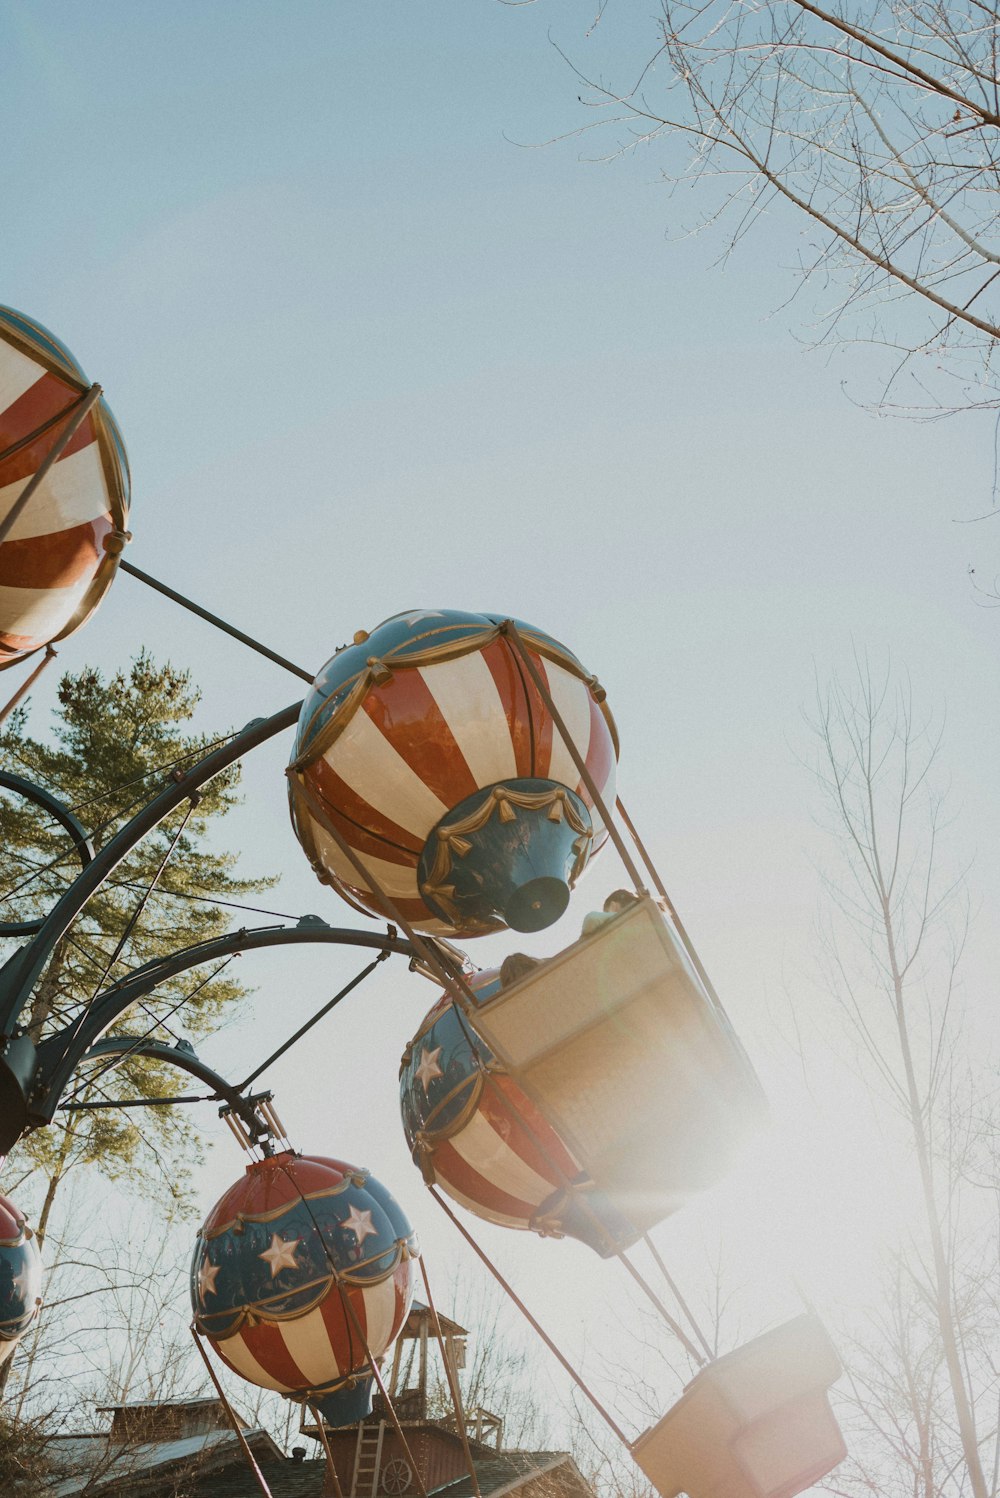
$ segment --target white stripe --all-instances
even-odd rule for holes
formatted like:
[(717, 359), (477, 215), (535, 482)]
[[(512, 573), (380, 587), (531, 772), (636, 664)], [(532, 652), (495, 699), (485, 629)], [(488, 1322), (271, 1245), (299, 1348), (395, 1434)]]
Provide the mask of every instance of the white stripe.
[(304, 1385), (319, 1387), (337, 1378), (341, 1373), (320, 1308), (317, 1307), (305, 1316), (275, 1324), (293, 1361), (302, 1374)]
[(393, 1335), (396, 1304), (396, 1293), (393, 1276), (376, 1285), (364, 1288), (363, 1293), (366, 1320), (365, 1335), (369, 1350), (374, 1358), (378, 1358), (388, 1347)]
[[(589, 689), (583, 681), (547, 660), (545, 666), (549, 693), (582, 759), (586, 761), (590, 740), (591, 722)], [(552, 745), (548, 778), (573, 790), (580, 780), (579, 772), (558, 728), (552, 723)]]
[[(366, 852), (355, 850), (363, 866), (391, 898), (420, 899), (416, 869), (378, 858)], [(350, 886), (360, 888), (366, 883), (346, 858), (339, 847), (324, 829), (313, 819), (312, 833), (320, 860), (324, 866), (331, 869)]]
[(231, 1363), (239, 1374), (255, 1385), (285, 1393), (293, 1392), (290, 1387), (279, 1382), (262, 1367), (252, 1354), (244, 1341), (241, 1333), (217, 1344), (218, 1349), (223, 1357)]
[(395, 749), (364, 710), (360, 706), (325, 756), (327, 763), (361, 797), (388, 819), (423, 840), (450, 808), (444, 805)]
[(46, 372), (43, 367), (0, 338), (0, 411), (4, 411), (44, 376)]
[(70, 618), (93, 581), (93, 574), (67, 588), (23, 588), (0, 585), (0, 631), (42, 640), (52, 637)]
[(552, 1194), (554, 1188), (552, 1184), (537, 1174), (511, 1147), (478, 1111), (466, 1126), (448, 1141), (462, 1159), (500, 1191), (536, 1206)]
[(502, 1226), (518, 1230), (525, 1230), (529, 1227), (526, 1219), (510, 1217), (466, 1196), (442, 1175), (438, 1173), (437, 1180), (448, 1195), (456, 1202), (478, 1217)]
[[(93, 441), (84, 448), (59, 460), (30, 500), (6, 539), (11, 540), (51, 534), (94, 520), (112, 511), (97, 442)], [(0, 521), (6, 516), (31, 477), (0, 487)]]
[(449, 661), (418, 669), (442, 714), (478, 786), (483, 787), (518, 776), (513, 742), (503, 703), (488, 665), (480, 650)]

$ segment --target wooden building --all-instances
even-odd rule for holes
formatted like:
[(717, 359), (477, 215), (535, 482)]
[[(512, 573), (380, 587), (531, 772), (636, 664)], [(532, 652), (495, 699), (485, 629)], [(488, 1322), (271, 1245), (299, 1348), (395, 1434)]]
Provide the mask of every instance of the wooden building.
[[(110, 1407), (111, 1427), (107, 1433), (58, 1437), (51, 1445), (51, 1498), (187, 1498), (260, 1498), (260, 1492), (219, 1399), (205, 1399), (136, 1403)], [(432, 1378), (435, 1365), (443, 1373), (429, 1309), (415, 1302), (400, 1335), (385, 1376), (403, 1437), (397, 1432), (379, 1395), (370, 1417), (358, 1424), (327, 1432), (343, 1498), (417, 1498), (416, 1476), (432, 1498), (475, 1498), (465, 1450), (453, 1411), (439, 1402), (443, 1377)], [(568, 1452), (504, 1450), (502, 1415), (482, 1408), (465, 1411), (470, 1449), (482, 1498), (593, 1498), (592, 1491)], [(316, 1427), (309, 1418), (302, 1423), (302, 1436), (314, 1443), (313, 1452), (299, 1445), (286, 1457), (265, 1432), (244, 1427), (244, 1433), (274, 1498), (336, 1498)], [(446, 1356), (456, 1374), (464, 1365), (466, 1330), (444, 1316), (440, 1318)]]

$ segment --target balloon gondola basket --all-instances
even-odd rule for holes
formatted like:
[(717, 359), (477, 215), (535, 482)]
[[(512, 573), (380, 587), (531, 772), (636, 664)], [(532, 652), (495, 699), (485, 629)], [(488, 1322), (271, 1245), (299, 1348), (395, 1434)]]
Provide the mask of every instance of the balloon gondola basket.
[(784, 1498), (791, 1498), (809, 1488), (840, 1463), (847, 1454), (843, 1437), (829, 1403), (828, 1390), (843, 1371), (838, 1355), (819, 1319), (808, 1313), (785, 1323), (707, 1365), (688, 1385), (679, 1401), (631, 1446), (634, 1459), (663, 1498)]
[(631, 1243), (727, 1172), (745, 1140), (763, 1124), (766, 1108), (761, 1086), (727, 1018), (707, 992), (676, 932), (653, 900), (645, 897), (469, 1013), (468, 1020), (510, 1077), (539, 1108), (599, 1192), (632, 1228)]

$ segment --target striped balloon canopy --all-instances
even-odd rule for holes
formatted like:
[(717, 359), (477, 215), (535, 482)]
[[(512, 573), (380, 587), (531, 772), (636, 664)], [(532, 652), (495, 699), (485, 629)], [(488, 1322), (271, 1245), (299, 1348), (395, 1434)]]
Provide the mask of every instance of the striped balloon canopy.
[(23, 1214), (9, 1199), (0, 1196), (0, 1365), (4, 1364), (37, 1315), (41, 1304), (41, 1260), (36, 1239)]
[[(446, 993), (430, 1011), (401, 1058), (400, 1101), (404, 1131), (412, 1156), (428, 1184), (438, 1186), (451, 1198), (477, 1216), (502, 1226), (533, 1231), (548, 1237), (575, 1237), (606, 1257), (635, 1238), (635, 1231), (593, 1186), (543, 1112), (499, 1064), (470, 1022)], [(501, 990), (499, 970), (487, 969), (466, 980), (476, 1002), (486, 1002)]]
[(317, 1404), (331, 1423), (352, 1423), (371, 1408), (370, 1359), (378, 1359), (396, 1338), (412, 1302), (416, 1239), (408, 1220), (389, 1192), (366, 1171), (336, 1160), (284, 1152), (248, 1166), (245, 1175), (219, 1200), (200, 1229), (191, 1267), (191, 1296), (196, 1326), (227, 1365), (252, 1384)]
[[(592, 795), (557, 724), (499, 615), (428, 610), (396, 615), (338, 652), (319, 673), (303, 705), (289, 777), (293, 825), (318, 877), (365, 912), (394, 919), (395, 911), (423, 933), (469, 937), (508, 927), (527, 932), (547, 927), (564, 912), (571, 887), (607, 835)], [(528, 655), (605, 805), (613, 801), (618, 742), (615, 726), (598, 682), (566, 647), (529, 624), (514, 620)]]
[[(102, 398), (92, 408), (31, 497), (0, 546), (0, 670), (76, 630), (91, 616), (111, 582), (127, 535), (130, 488), (127, 458), (117, 424)], [(0, 524), (5, 519), (75, 415), (90, 383), (70, 351), (42, 326), (14, 310), (0, 306)]]

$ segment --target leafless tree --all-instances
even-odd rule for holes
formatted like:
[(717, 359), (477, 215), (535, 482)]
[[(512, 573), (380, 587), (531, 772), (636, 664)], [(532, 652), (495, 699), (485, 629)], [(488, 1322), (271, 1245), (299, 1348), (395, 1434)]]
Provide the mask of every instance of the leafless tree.
[[(667, 0), (651, 7), (606, 0), (594, 18), (594, 0), (582, 0), (581, 15), (589, 22), (588, 57), (605, 30), (614, 35), (607, 67), (619, 76), (613, 81), (576, 59), (583, 49), (569, 45), (566, 55), (584, 88), (581, 100), (595, 115), (582, 129), (612, 130), (615, 154), (657, 143), (664, 177), (674, 187), (696, 187), (700, 204), (696, 228), (730, 214), (732, 249), (759, 218), (783, 205), (799, 216), (809, 235), (799, 268), (836, 291), (821, 315), (821, 339), (857, 335), (895, 351), (881, 404), (912, 413), (1000, 405), (996, 353), (1000, 330), (1000, 246), (997, 241), (1000, 98), (997, 9), (982, 0)], [(915, 377), (912, 393), (900, 390), (897, 378), (905, 368)]]
[(880, 1305), (856, 1329), (848, 1414), (853, 1418), (855, 1471), (841, 1470), (826, 1487), (832, 1494), (871, 1491), (871, 1471), (879, 1471), (879, 1491), (925, 1498), (962, 1494), (994, 1498), (998, 1490), (997, 1414), (1000, 1391), (996, 1286), (998, 1185), (992, 1150), (996, 1137), (992, 1089), (983, 1087), (965, 1047), (955, 975), (966, 935), (961, 880), (943, 878), (938, 863), (944, 811), (931, 779), (939, 739), (929, 724), (916, 722), (908, 685), (894, 686), (888, 673), (878, 677), (864, 660), (850, 685), (837, 681), (819, 696), (815, 728), (820, 742), (820, 780), (843, 859), (828, 884), (834, 915), (829, 928), (827, 979), (854, 1041), (888, 1140), (896, 1140), (898, 1168), (915, 1172), (921, 1220), (895, 1254)]

